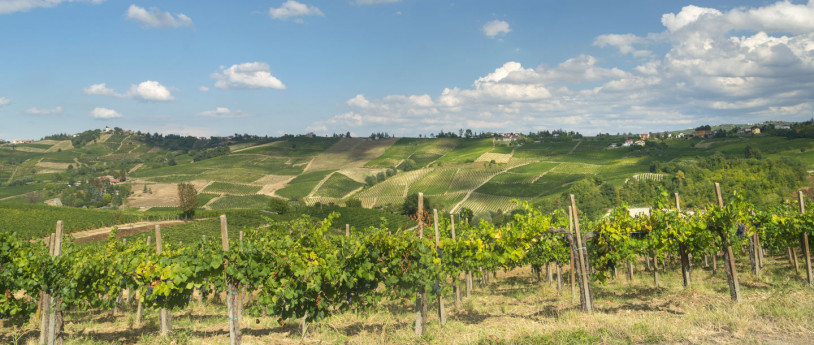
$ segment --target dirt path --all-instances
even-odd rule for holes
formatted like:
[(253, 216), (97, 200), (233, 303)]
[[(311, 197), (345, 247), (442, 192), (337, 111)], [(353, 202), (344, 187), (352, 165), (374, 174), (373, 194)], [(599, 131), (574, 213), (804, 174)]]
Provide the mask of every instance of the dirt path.
[(458, 203), (452, 208), (451, 212), (457, 212), (460, 206), (470, 197), (473, 192), (481, 187), (487, 183), (496, 176), (505, 172), (511, 169), (530, 164), (532, 162), (528, 162), (514, 166), (510, 166), (503, 170), (501, 170), (486, 179), (480, 184), (469, 191), (462, 200)]
[(569, 154), (569, 155), (573, 153), (576, 149), (582, 142), (582, 140), (579, 140), (575, 146), (570, 150), (568, 154)]
[(239, 152), (257, 148), (265, 147), (280, 143), (282, 141), (274, 141), (269, 143), (258, 145), (252, 146), (244, 148), (237, 150), (231, 152), (233, 153), (237, 153)]
[(118, 225), (70, 233), (76, 240), (78, 242), (86, 242), (104, 240), (115, 226), (118, 228), (117, 237), (125, 236), (147, 231), (154, 229), (155, 225), (168, 226), (183, 224), (187, 221), (175, 220), (165, 220), (163, 221), (145, 221), (132, 223), (120, 224)]
[(335, 171), (329, 174), (320, 181), (312, 190), (306, 197), (313, 197), (314, 193), (319, 190), (324, 183), (332, 176), (337, 172)]
[(135, 171), (143, 166), (143, 163), (140, 163), (138, 164), (128, 171), (128, 174), (132, 174)]

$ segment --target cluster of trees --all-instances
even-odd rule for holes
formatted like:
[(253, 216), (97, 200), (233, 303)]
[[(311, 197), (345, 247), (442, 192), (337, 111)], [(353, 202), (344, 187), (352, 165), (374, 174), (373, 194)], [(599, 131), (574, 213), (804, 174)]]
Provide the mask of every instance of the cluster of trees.
[(131, 187), (129, 184), (111, 184), (109, 180), (104, 178), (93, 178), (69, 185), (66, 185), (59, 195), (64, 206), (96, 208), (111, 206), (117, 207), (122, 205), (128, 196), (132, 194)]
[(200, 150), (198, 151), (190, 152), (193, 162), (201, 161), (202, 160), (216, 157), (226, 155), (230, 153), (230, 148), (227, 146), (222, 146), (214, 148)]
[(368, 186), (372, 186), (380, 182), (384, 181), (388, 178), (395, 175), (397, 171), (394, 167), (390, 167), (383, 172), (379, 172), (374, 175), (369, 175), (365, 177), (365, 182)]
[(101, 135), (101, 130), (97, 129), (95, 130), (91, 130), (85, 131), (70, 138), (72, 144), (75, 148), (79, 148), (98, 139)]
[(652, 163), (651, 172), (667, 175), (660, 180), (632, 179), (618, 188), (597, 176), (590, 176), (574, 183), (559, 198), (543, 201), (540, 205), (543, 209), (551, 211), (564, 207), (567, 203), (567, 195), (574, 194), (577, 198), (579, 208), (587, 217), (596, 218), (601, 216), (609, 209), (623, 203), (634, 205), (648, 204), (657, 199), (663, 190), (680, 193), (682, 201), (689, 207), (701, 207), (715, 200), (709, 181), (720, 181), (722, 188), (729, 190), (737, 190), (745, 200), (760, 208), (777, 204), (793, 196), (794, 191), (807, 183), (806, 165), (798, 160), (787, 158), (777, 159), (729, 158), (718, 154), (698, 159), (661, 163)]

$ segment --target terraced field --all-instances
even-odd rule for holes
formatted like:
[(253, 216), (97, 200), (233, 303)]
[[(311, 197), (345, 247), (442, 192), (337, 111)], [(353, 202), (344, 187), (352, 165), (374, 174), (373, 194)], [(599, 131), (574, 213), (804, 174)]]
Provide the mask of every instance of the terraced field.
[(334, 173), (318, 189), (312, 193), (312, 196), (335, 198), (341, 199), (344, 196), (364, 186), (364, 184), (356, 181), (340, 173)]
[(458, 145), (458, 140), (444, 138), (438, 139), (404, 138), (400, 138), (382, 154), (379, 157), (368, 162), (365, 166), (373, 168), (385, 168), (398, 166), (405, 160), (410, 159), (416, 162), (416, 167), (423, 167), (441, 157)]

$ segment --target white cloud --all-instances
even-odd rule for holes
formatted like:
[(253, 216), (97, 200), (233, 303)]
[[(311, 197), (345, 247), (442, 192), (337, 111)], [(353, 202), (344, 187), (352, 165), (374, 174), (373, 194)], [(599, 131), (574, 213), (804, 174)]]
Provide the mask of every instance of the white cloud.
[(155, 81), (148, 80), (136, 85), (132, 85), (126, 95), (131, 98), (141, 99), (147, 101), (169, 101), (174, 100), (174, 98), (166, 87)]
[(94, 84), (82, 90), (84, 93), (90, 95), (98, 95), (122, 98), (128, 98), (137, 99), (145, 101), (170, 101), (175, 99), (167, 88), (156, 81), (147, 80), (136, 85), (131, 85), (130, 89), (125, 93), (119, 93), (112, 89), (107, 87), (105, 83)]
[(131, 4), (127, 11), (126, 16), (129, 19), (137, 21), (146, 26), (157, 28), (168, 28), (185, 26), (188, 27), (194, 26), (192, 20), (184, 14), (180, 13), (174, 16), (168, 12), (163, 12), (154, 7), (150, 8), (149, 11), (144, 8)]
[(511, 32), (510, 26), (506, 21), (498, 20), (494, 20), (487, 23), (483, 26), (483, 31), (486, 36), (492, 38), (500, 34), (506, 34)]
[(362, 108), (366, 108), (370, 107), (370, 103), (365, 97), (363, 94), (359, 94), (354, 97), (354, 98), (350, 99), (346, 102), (348, 105), (357, 107)]
[(106, 0), (2, 0), (0, 3), (0, 14), (7, 14), (17, 12), (24, 12), (34, 8), (44, 7), (45, 8), (53, 7), (65, 2), (90, 2), (96, 4), (104, 2)]
[(42, 109), (35, 107), (26, 110), (25, 113), (33, 115), (44, 115), (57, 114), (62, 113), (62, 106), (58, 106), (52, 109)]
[(122, 97), (118, 94), (114, 90), (107, 87), (105, 83), (100, 83), (98, 84), (94, 84), (83, 90), (84, 93), (90, 95), (101, 95), (105, 96)]
[(93, 118), (102, 119), (106, 119), (119, 118), (123, 117), (123, 115), (114, 110), (105, 108), (97, 107), (91, 113), (91, 114)]
[(221, 71), (218, 73), (213, 73), (211, 77), (217, 80), (214, 86), (223, 89), (244, 89), (271, 88), (281, 90), (286, 89), (286, 86), (278, 79), (272, 75), (268, 64), (264, 62), (249, 62), (233, 65), (227, 68), (220, 66)]
[(204, 111), (197, 114), (197, 115), (201, 116), (219, 118), (240, 118), (252, 116), (240, 110), (231, 110), (225, 107), (216, 107), (214, 110)]
[(205, 86), (200, 86), (198, 89), (199, 91), (204, 92), (208, 92), (209, 90), (209, 88)]
[(647, 50), (638, 50), (634, 48), (634, 44), (642, 44), (648, 42), (644, 38), (631, 34), (607, 34), (605, 35), (601, 35), (596, 38), (593, 44), (600, 47), (613, 46), (619, 49), (622, 54), (632, 54), (635, 56), (646, 56), (651, 54), (651, 52)]
[(395, 3), (403, 1), (401, 0), (356, 0), (352, 2), (352, 4), (359, 5), (372, 5), (388, 3)]
[(12, 100), (5, 97), (0, 97), (0, 111), (2, 111), (4, 106), (10, 104)]
[(273, 19), (285, 20), (291, 18), (296, 18), (294, 22), (302, 23), (302, 19), (296, 17), (313, 16), (324, 16), (324, 13), (315, 6), (305, 4), (292, 0), (288, 0), (278, 8), (269, 8), (269, 14)]
[(637, 56), (637, 65), (625, 69), (605, 65), (602, 59), (588, 55), (578, 55), (551, 67), (542, 64), (532, 69), (510, 61), (475, 79), (471, 85), (463, 87), (450, 85), (437, 93), (393, 94), (373, 99), (360, 94), (345, 101), (349, 111), (315, 123), (313, 127), (343, 125), (376, 130), (398, 129), (409, 134), (469, 127), (480, 130), (517, 131), (568, 128), (590, 133), (631, 132), (686, 128), (713, 122), (739, 123), (764, 121), (769, 119), (808, 120), (814, 107), (814, 0), (807, 5), (798, 5), (783, 1), (763, 7), (721, 10), (687, 6), (680, 13), (663, 15), (664, 31), (641, 35), (625, 34), (598, 35), (593, 44), (602, 47), (614, 47), (622, 53)]

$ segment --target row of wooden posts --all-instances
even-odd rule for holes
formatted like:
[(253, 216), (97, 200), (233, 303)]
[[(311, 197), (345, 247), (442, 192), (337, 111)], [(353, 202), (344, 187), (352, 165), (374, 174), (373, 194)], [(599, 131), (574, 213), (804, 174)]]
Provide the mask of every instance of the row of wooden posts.
[[(593, 233), (585, 233), (585, 243), (581, 234), (576, 204), (574, 195), (570, 195), (570, 205), (568, 206), (569, 228), (567, 232), (553, 230), (548, 232), (565, 234), (570, 244), (570, 276), (572, 302), (575, 298), (578, 284), (581, 309), (589, 314), (593, 309), (593, 302), (589, 276), (590, 272), (587, 250), (587, 239), (593, 237)], [(728, 237), (722, 239), (725, 245), (724, 260), (731, 299), (736, 303), (741, 301), (739, 282), (733, 250)], [(427, 320), (427, 298), (423, 286), (417, 288), (415, 335), (422, 336), (426, 330)], [(756, 232), (749, 240), (750, 261), (755, 275), (759, 277), (763, 262), (764, 250), (760, 244), (759, 234)], [(689, 287), (691, 283), (691, 256), (684, 245), (680, 245), (679, 252), (684, 288)], [(803, 251), (808, 285), (812, 286), (812, 270), (808, 239), (808, 234), (804, 231), (800, 240)], [(646, 267), (652, 271), (655, 286), (659, 288), (658, 257), (654, 253), (652, 261), (653, 265), (650, 269), (650, 257), (645, 257)], [(418, 193), (418, 236), (423, 239), (423, 193)], [(442, 295), (438, 293), (438, 312), (441, 325), (445, 325), (446, 319)], [(457, 277), (452, 277), (452, 282), (456, 308), (460, 308), (460, 294)], [(712, 266), (713, 274), (717, 273), (717, 253), (704, 256), (705, 265), (708, 265), (708, 257), (712, 256)], [(438, 218), (437, 210), (433, 210), (435, 224), (435, 244), (437, 249), (439, 239)], [(719, 208), (724, 206), (719, 183), (714, 183)], [(464, 272), (468, 298), (472, 282), (472, 272)], [(793, 260), (796, 271), (798, 266), (795, 248), (789, 247), (789, 259)], [(557, 264), (557, 288), (559, 292), (562, 288), (561, 267)], [(805, 213), (805, 208), (802, 190), (797, 192), (801, 213)], [(633, 263), (627, 263), (628, 279), (633, 281)], [(450, 212), (452, 240), (455, 239), (454, 215)], [(681, 211), (679, 195), (674, 193), (676, 210)], [(547, 275), (550, 284), (552, 281), (551, 267), (547, 264)], [(539, 280), (540, 272), (538, 266), (532, 270)], [(482, 274), (483, 279), (487, 279), (488, 274)], [(662, 266), (666, 271), (666, 260)], [(616, 268), (614, 268), (614, 278), (616, 275)]]
[[(585, 242), (594, 234), (586, 233), (584, 242), (580, 229), (576, 204), (574, 195), (570, 195), (569, 216), (569, 229), (565, 231), (554, 231), (566, 235), (571, 247), (570, 274), (570, 282), (573, 301), (578, 285), (581, 310), (591, 313), (593, 309), (592, 294), (590, 284), (588, 257)], [(40, 300), (41, 322), (40, 345), (62, 344), (63, 323), (59, 300), (52, 299), (52, 290), (42, 290)], [(238, 290), (236, 283), (226, 276), (227, 286), (226, 302), (229, 321), (230, 345), (241, 344), (241, 335), (240, 320), (242, 312), (242, 292)], [(726, 272), (732, 301), (740, 302), (740, 295), (738, 277), (732, 247), (728, 242), (728, 238), (724, 238), (726, 247), (724, 254)], [(415, 334), (420, 337), (426, 330), (428, 309), (427, 294), (423, 286), (417, 288)], [(750, 258), (755, 274), (759, 276), (763, 258), (763, 252), (759, 237), (756, 233), (750, 240)], [(48, 242), (50, 256), (60, 256), (62, 251), (63, 222), (58, 220), (55, 234), (50, 235)], [(691, 258), (684, 247), (679, 249), (684, 286), (690, 286)], [(812, 285), (812, 271), (807, 232), (802, 234), (801, 245), (803, 250), (808, 284)], [(160, 335), (167, 336), (171, 329), (171, 316), (169, 310), (163, 308), (159, 311), (160, 327)], [(222, 250), (229, 251), (228, 230), (226, 215), (220, 215)], [(418, 236), (423, 239), (423, 193), (419, 193), (418, 204)], [(455, 306), (461, 309), (460, 277), (453, 277), (452, 282)], [(438, 293), (438, 309), (439, 319), (442, 326), (446, 324), (446, 314), (442, 295)], [(472, 272), (464, 272), (464, 278), (466, 297), (470, 297), (473, 284)], [(160, 225), (155, 226), (156, 250), (158, 254), (162, 254), (162, 243)], [(654, 255), (652, 272), (655, 286), (659, 287), (658, 266), (659, 258)], [(437, 210), (433, 210), (435, 226), (435, 245), (437, 249), (440, 240)], [(136, 322), (140, 324), (144, 313), (140, 300), (137, 305)], [(715, 182), (715, 189), (719, 206), (724, 207), (719, 184)], [(558, 291), (562, 289), (561, 276), (561, 268), (557, 265)], [(454, 217), (451, 213), (451, 237), (456, 239)], [(801, 190), (798, 194), (801, 212), (806, 213)], [(797, 256), (794, 248), (789, 248), (790, 257), (794, 258), (795, 270), (797, 266)], [(713, 274), (717, 271), (717, 254), (712, 254)], [(632, 280), (633, 264), (627, 263), (628, 278)], [(307, 331), (306, 317), (303, 317), (302, 332)], [(679, 196), (675, 194), (676, 208), (680, 210)], [(346, 223), (345, 235), (350, 237), (350, 226)], [(484, 281), (488, 278), (488, 272), (482, 274)], [(650, 258), (646, 256), (646, 263), (649, 268)], [(548, 275), (551, 283), (551, 271), (549, 266)], [(239, 239), (243, 241), (243, 234), (241, 230)], [(149, 235), (146, 242), (150, 245)]]

